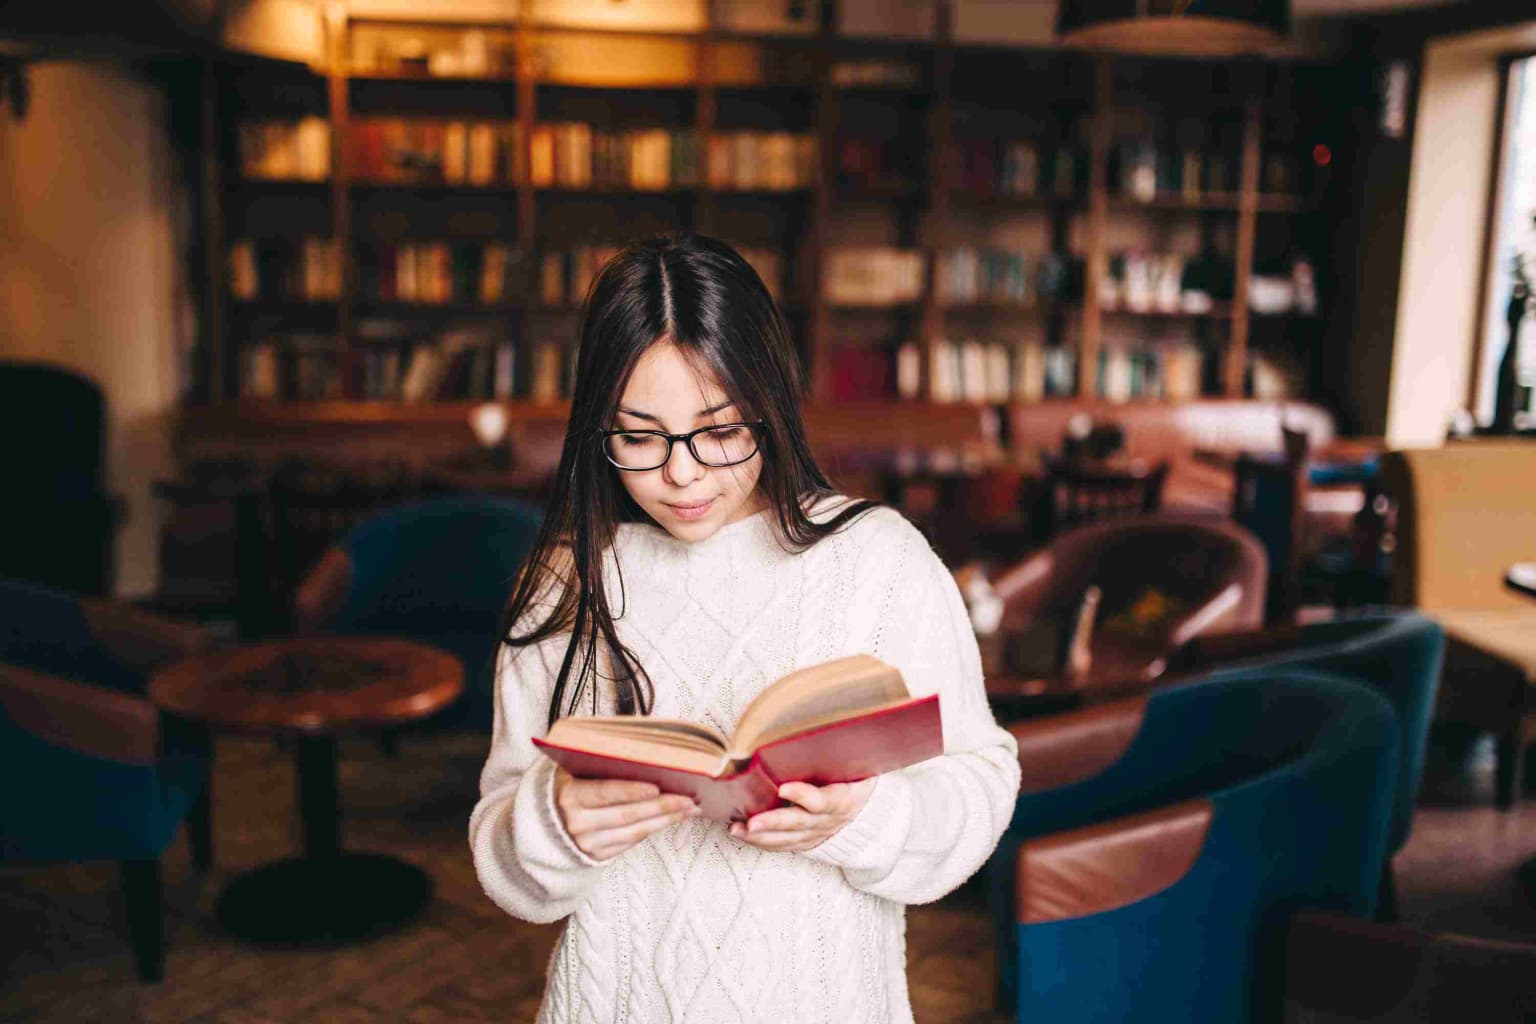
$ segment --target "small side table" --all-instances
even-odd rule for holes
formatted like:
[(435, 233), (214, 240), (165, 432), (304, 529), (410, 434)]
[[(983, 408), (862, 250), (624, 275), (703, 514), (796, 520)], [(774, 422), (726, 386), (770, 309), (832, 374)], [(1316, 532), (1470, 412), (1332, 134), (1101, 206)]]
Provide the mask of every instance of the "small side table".
[(297, 793), (303, 833), (303, 854), (258, 867), (232, 879), (220, 896), (215, 914), (229, 933), (257, 944), (279, 946), (337, 945), (361, 941), (412, 921), (431, 898), (432, 883), (422, 869), (387, 855), (342, 850), (337, 779), (337, 735), (368, 731), (421, 719), (449, 705), (463, 691), (463, 668), (454, 656), (425, 645), (397, 639), (325, 637), (256, 643), (205, 653), (178, 662), (153, 675), (147, 695), (163, 711), (230, 732), (295, 738)]

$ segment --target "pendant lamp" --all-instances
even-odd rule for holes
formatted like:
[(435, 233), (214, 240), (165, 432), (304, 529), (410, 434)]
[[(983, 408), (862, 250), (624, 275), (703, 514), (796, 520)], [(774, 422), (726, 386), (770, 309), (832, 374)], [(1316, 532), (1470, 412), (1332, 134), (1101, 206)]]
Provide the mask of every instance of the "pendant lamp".
[(1262, 53), (1286, 41), (1289, 25), (1289, 0), (1060, 0), (1056, 27), (1059, 40), (1066, 45), (1130, 54), (1219, 57)]

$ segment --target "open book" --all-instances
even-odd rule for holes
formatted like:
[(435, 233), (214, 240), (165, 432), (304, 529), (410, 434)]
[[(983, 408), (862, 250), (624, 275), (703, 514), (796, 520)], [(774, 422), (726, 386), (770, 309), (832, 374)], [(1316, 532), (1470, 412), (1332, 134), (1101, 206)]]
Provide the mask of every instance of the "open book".
[(746, 708), (730, 738), (709, 727), (683, 721), (635, 716), (561, 718), (536, 745), (575, 777), (616, 778), (656, 783), (664, 792), (688, 794), (699, 802), (704, 815), (721, 821), (740, 820), (783, 803), (777, 796), (778, 785), (795, 780), (820, 785), (859, 780), (943, 754), (943, 742), (938, 695), (912, 698), (898, 670), (869, 655), (853, 655), (790, 673), (766, 687)]

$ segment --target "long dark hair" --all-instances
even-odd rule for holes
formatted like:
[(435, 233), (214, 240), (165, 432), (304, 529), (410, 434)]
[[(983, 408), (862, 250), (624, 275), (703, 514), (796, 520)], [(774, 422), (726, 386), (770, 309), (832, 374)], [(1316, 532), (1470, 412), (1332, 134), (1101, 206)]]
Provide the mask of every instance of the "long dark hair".
[[(650, 713), (654, 696), (648, 675), (616, 635), (612, 605), (602, 583), (602, 561), (620, 522), (649, 520), (629, 496), (600, 448), (599, 432), (612, 427), (626, 381), (645, 350), (667, 340), (700, 369), (711, 371), (746, 420), (761, 420), (759, 488), (781, 542), (789, 551), (803, 551), (876, 505), (863, 500), (849, 502), (824, 522), (811, 521), (805, 506), (835, 492), (811, 456), (800, 412), (802, 369), (782, 317), (756, 272), (732, 247), (716, 239), (692, 234), (647, 240), (626, 248), (605, 265), (588, 291), (582, 316), (569, 423), (541, 530), (513, 592), (502, 631), (505, 644), (522, 648), (568, 630), (571, 634), (550, 701), (549, 722), (575, 712), (584, 699), (598, 710), (598, 645), (606, 649), (615, 706), (623, 713)], [(623, 584), (620, 578), (619, 608), (623, 608)]]

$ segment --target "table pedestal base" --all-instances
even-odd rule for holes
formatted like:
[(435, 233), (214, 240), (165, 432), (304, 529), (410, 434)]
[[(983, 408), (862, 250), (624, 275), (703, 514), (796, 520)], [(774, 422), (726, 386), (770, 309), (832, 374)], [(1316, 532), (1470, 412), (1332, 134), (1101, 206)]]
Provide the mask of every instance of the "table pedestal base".
[(384, 855), (365, 853), (342, 853), (331, 857), (286, 859), (259, 867), (234, 878), (219, 897), (216, 913), (220, 923), (229, 933), (254, 944), (285, 947), (342, 945), (378, 936), (407, 924), (419, 914), (431, 897), (432, 883), (427, 874), (415, 866)]

